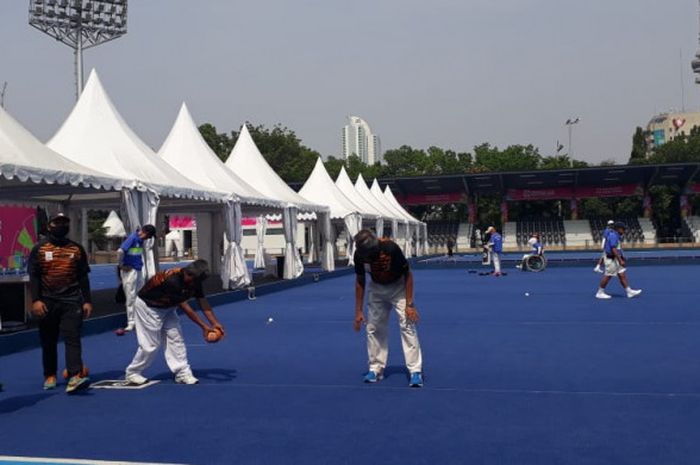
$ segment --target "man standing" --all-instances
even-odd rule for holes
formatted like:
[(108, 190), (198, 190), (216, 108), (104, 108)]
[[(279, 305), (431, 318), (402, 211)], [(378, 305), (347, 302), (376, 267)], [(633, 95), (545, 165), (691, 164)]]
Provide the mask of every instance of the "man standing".
[(501, 265), (500, 260), (502, 252), (502, 239), (501, 235), (497, 232), (494, 226), (490, 226), (487, 230), (486, 233), (490, 235), (488, 245), (487, 243), (490, 252), (494, 267), (493, 276), (501, 276)]
[(134, 307), (138, 291), (144, 285), (143, 272), (143, 242), (156, 236), (156, 228), (150, 224), (146, 224), (138, 230), (129, 235), (121, 245), (117, 252), (118, 254), (118, 264), (122, 286), (125, 295), (126, 303), (127, 325), (123, 330), (131, 332), (134, 328)]
[(604, 260), (605, 266), (605, 274), (602, 279), (598, 290), (596, 294), (596, 298), (601, 299), (609, 299), (612, 297), (605, 292), (605, 288), (613, 276), (617, 275), (625, 291), (628, 298), (633, 298), (641, 294), (642, 290), (635, 290), (630, 288), (626, 274), (625, 261), (620, 244), (621, 238), (626, 228), (625, 224), (621, 222), (615, 222), (612, 229), (605, 238), (605, 256)]
[(413, 295), (413, 277), (406, 259), (398, 245), (389, 239), (378, 239), (371, 230), (362, 230), (355, 237), (356, 251), (354, 256), (356, 277), (355, 298), (355, 311), (354, 330), (359, 331), (365, 319), (363, 308), (366, 283), (365, 274), (367, 270), (371, 275), (368, 297), (367, 346), (369, 361), (369, 370), (363, 380), (367, 383), (375, 383), (381, 379), (388, 360), (388, 321), (392, 309), (398, 314), (402, 344), (406, 365), (410, 374), (409, 387), (423, 387), (422, 366), (422, 356), (416, 328), (419, 316), (414, 304)]
[(32, 313), (39, 321), (39, 332), (41, 340), (45, 390), (56, 388), (57, 358), (57, 349), (59, 334), (64, 338), (66, 369), (69, 378), (66, 392), (70, 393), (89, 387), (89, 380), (83, 368), (81, 340), (81, 331), (84, 318), (88, 318), (92, 312), (90, 285), (88, 279), (89, 267), (86, 253), (82, 246), (67, 238), (70, 226), (69, 218), (60, 213), (49, 220), (47, 238), (39, 242), (30, 252), (28, 266), (32, 299)]
[[(134, 384), (143, 384), (147, 382), (142, 372), (151, 365), (161, 344), (165, 342), (165, 359), (168, 366), (175, 376), (175, 382), (182, 384), (197, 384), (198, 380), (192, 373), (187, 356), (187, 352), (177, 311), (178, 306), (196, 324), (203, 330), (205, 341), (209, 332), (216, 331), (223, 337), (224, 329), (217, 319), (203, 292), (202, 284), (209, 274), (208, 262), (199, 258), (184, 268), (174, 268), (158, 273), (150, 279), (139, 292), (135, 302), (135, 328), (139, 347), (132, 361), (126, 369), (126, 380)], [(186, 302), (192, 298), (197, 298), (204, 314), (211, 326), (207, 325)]]

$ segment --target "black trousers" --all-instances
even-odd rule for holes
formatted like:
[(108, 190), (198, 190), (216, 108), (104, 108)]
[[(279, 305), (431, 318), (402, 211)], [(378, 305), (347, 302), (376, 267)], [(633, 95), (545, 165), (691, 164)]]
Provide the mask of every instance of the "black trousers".
[(81, 334), (83, 321), (82, 300), (64, 301), (45, 299), (44, 302), (49, 312), (39, 323), (39, 331), (42, 349), (42, 356), (44, 376), (56, 375), (58, 367), (58, 345), (59, 335), (63, 337), (65, 348), (65, 356), (66, 366), (69, 376), (73, 376), (81, 372), (83, 364), (82, 359)]

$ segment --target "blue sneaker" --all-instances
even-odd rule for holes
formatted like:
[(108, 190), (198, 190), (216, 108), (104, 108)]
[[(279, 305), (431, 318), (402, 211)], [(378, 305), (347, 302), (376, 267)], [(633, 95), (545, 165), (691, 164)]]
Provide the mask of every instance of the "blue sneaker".
[(409, 387), (423, 387), (423, 380), (422, 373), (420, 372), (412, 372), (410, 378)]
[(382, 377), (373, 371), (371, 370), (366, 373), (366, 374), (363, 379), (363, 382), (368, 383), (374, 383), (378, 382), (381, 378)]

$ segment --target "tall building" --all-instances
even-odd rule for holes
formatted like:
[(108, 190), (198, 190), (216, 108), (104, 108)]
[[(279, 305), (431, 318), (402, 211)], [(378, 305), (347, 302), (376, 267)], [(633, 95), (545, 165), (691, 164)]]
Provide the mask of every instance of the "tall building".
[(650, 150), (674, 139), (675, 137), (683, 135), (689, 135), (692, 129), (696, 127), (700, 127), (700, 113), (694, 112), (671, 112), (669, 113), (662, 113), (653, 117), (647, 126), (647, 146)]
[(344, 158), (347, 159), (352, 155), (356, 155), (365, 163), (370, 165), (379, 162), (383, 162), (380, 139), (378, 135), (372, 133), (371, 129), (368, 123), (361, 118), (354, 116), (348, 116), (349, 124), (344, 127), (342, 133), (342, 153)]

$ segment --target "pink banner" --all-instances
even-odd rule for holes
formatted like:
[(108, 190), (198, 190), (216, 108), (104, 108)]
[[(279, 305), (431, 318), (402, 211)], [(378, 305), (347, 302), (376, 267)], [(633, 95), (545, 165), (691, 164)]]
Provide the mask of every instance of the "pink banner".
[(409, 194), (405, 196), (395, 195), (400, 204), (405, 205), (427, 205), (453, 203), (463, 203), (467, 200), (464, 192), (454, 192), (450, 193), (422, 194)]
[(693, 184), (689, 184), (686, 189), (686, 193), (691, 194), (696, 194), (700, 193), (700, 184), (696, 183), (691, 183)]
[[(257, 218), (255, 217), (243, 217), (241, 221), (241, 225), (244, 226), (255, 226), (257, 222)], [(282, 223), (282, 221), (272, 221), (268, 220), (268, 226), (273, 225), (278, 225)]]
[(169, 222), (169, 229), (196, 229), (196, 221), (195, 217), (191, 216), (179, 215), (171, 215)]
[(507, 199), (511, 201), (546, 200), (554, 200), (570, 198), (618, 197), (623, 197), (643, 194), (641, 187), (636, 184), (631, 184), (627, 185), (586, 187), (570, 188), (572, 187), (560, 187), (548, 189), (509, 189), (507, 192)]
[(26, 207), (0, 206), (0, 265), (4, 268), (14, 268), (21, 267), (23, 262), (23, 257), (27, 257), (37, 241), (36, 212), (34, 208)]

